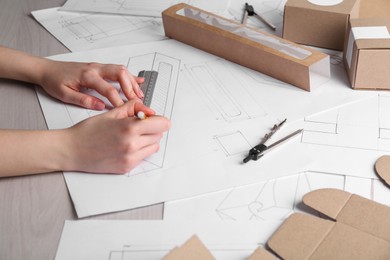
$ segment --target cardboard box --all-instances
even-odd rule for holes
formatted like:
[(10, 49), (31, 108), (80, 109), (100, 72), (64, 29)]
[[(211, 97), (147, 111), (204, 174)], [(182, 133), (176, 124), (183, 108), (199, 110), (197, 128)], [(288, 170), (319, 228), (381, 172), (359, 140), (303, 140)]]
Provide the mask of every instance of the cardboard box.
[(361, 0), (360, 5), (359, 19), (360, 18), (377, 18), (390, 19), (390, 1), (388, 0)]
[(303, 199), (304, 203), (309, 206), (332, 219), (331, 220), (300, 213), (295, 213), (291, 215), (273, 235), (268, 242), (269, 247), (283, 259), (390, 259), (390, 208), (386, 206), (364, 198), (341, 190), (333, 189), (321, 189), (306, 194)]
[(390, 21), (382, 19), (369, 18), (367, 19), (351, 19), (347, 30), (344, 55), (344, 63), (353, 89), (390, 89)]
[(291, 42), (270, 34), (252, 28), (185, 4), (178, 4), (169, 8), (162, 13), (162, 17), (166, 36), (213, 54), (228, 60), (242, 65), (296, 86), (305, 90), (310, 91), (328, 80), (330, 76), (330, 69), (329, 56), (323, 53), (314, 50)]
[[(350, 18), (357, 18), (359, 14), (359, 0), (335, 0), (331, 1), (315, 0), (288, 0), (285, 6), (284, 13), (283, 38), (297, 43), (342, 51), (344, 46), (344, 38), (347, 25)], [(320, 5), (314, 3), (326, 3), (329, 2), (334, 2), (339, 4), (331, 5)]]

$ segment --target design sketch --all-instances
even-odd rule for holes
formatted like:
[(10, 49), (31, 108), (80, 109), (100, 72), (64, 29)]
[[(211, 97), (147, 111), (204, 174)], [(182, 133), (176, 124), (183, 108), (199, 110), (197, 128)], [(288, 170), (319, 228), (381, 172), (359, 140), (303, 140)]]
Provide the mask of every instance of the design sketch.
[(390, 111), (390, 96), (379, 94), (378, 96), (361, 101), (336, 109), (311, 116), (305, 117), (304, 122), (304, 132), (302, 136), (302, 142), (311, 144), (333, 146), (358, 149), (382, 151), (390, 151), (390, 119), (387, 112)]
[(246, 152), (252, 148), (250, 144), (241, 131), (236, 131), (236, 132), (219, 135), (215, 136), (214, 139), (221, 148), (223, 152), (224, 152), (226, 156), (232, 156)]
[[(180, 66), (180, 60), (158, 53), (148, 54), (130, 58), (127, 66), (130, 71), (153, 70), (158, 72), (158, 76), (154, 91), (153, 98), (151, 102), (150, 107), (155, 110), (156, 114), (166, 116), (164, 117), (171, 118), (172, 113)], [(167, 145), (169, 130), (163, 137), (160, 142), (160, 151), (157, 153), (144, 160), (144, 163), (135, 169), (131, 174), (135, 174), (152, 170), (163, 167), (163, 164)]]
[(101, 39), (139, 30), (147, 28), (153, 30), (160, 31), (161, 26), (161, 22), (150, 18), (140, 17), (132, 17), (123, 15), (119, 15), (115, 21), (115, 23), (110, 23), (103, 19), (101, 19), (102, 14), (90, 14), (72, 18), (68, 18), (65, 16), (61, 16), (58, 22), (63, 29), (67, 29), (74, 35), (75, 39), (80, 40), (84, 40), (91, 43)]
[(194, 6), (212, 11), (222, 11), (226, 9), (228, 1), (223, 1), (221, 0), (212, 2), (205, 0), (181, 0), (183, 1), (175, 0), (81, 0), (68, 0), (60, 10), (75, 11), (79, 11), (96, 12), (107, 13), (124, 14), (145, 16), (154, 17), (161, 17), (161, 13), (166, 9), (171, 6), (182, 2)]
[(296, 175), (271, 180), (257, 184), (245, 187), (238, 187), (231, 190), (223, 199), (215, 209), (215, 213), (223, 220), (237, 220), (241, 219), (258, 220), (283, 220), (295, 211), (311, 211), (305, 206), (301, 203), (303, 195), (313, 190), (324, 188), (335, 188), (348, 191), (359, 194), (365, 197), (385, 204), (390, 205), (390, 191), (380, 181), (375, 179), (352, 177), (345, 175), (307, 171)]
[[(110, 250), (108, 260), (125, 260), (142, 259), (161, 259), (170, 252), (174, 248), (178, 246), (174, 244), (166, 244), (162, 245), (124, 245), (122, 250)], [(228, 257), (228, 259), (235, 259), (231, 256), (240, 255), (238, 256), (246, 255), (250, 255), (257, 246), (264, 246), (264, 243), (256, 243), (256, 245), (252, 244), (245, 245), (245, 244), (240, 245), (238, 244), (230, 245), (208, 244), (207, 247), (210, 252), (215, 256), (225, 259)]]
[(228, 122), (266, 116), (267, 114), (264, 108), (257, 104), (246, 89), (245, 80), (237, 71), (232, 69), (230, 63), (221, 59), (209, 62), (198, 64), (186, 64), (185, 67), (195, 83), (194, 86), (200, 93), (200, 98), (204, 99), (209, 108), (212, 110), (216, 120), (223, 119)]

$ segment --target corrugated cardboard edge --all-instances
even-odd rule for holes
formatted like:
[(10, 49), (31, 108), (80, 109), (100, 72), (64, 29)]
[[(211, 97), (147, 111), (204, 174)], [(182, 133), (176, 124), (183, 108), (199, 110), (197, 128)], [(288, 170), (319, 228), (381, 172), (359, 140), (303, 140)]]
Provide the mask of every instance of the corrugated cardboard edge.
[(200, 260), (198, 259), (207, 260), (215, 260), (214, 256), (211, 253), (198, 237), (194, 234), (190, 239), (185, 242), (181, 247), (176, 247), (171, 250), (166, 256), (164, 256), (163, 260), (184, 260), (182, 259), (191, 260)]
[[(327, 54), (316, 51), (313, 49), (283, 39), (276, 36), (238, 23), (186, 4), (182, 3), (170, 7), (162, 12), (162, 17), (166, 36), (177, 40), (210, 53), (236, 63), (263, 73), (306, 90), (310, 92), (310, 66), (329, 58)], [(177, 14), (177, 11), (184, 8), (189, 8), (231, 23), (268, 36), (297, 47), (310, 51), (311, 55), (305, 59), (301, 60), (290, 56), (282, 52), (278, 51), (254, 41), (215, 27)], [(212, 42), (222, 42), (217, 46), (213, 46)], [(181, 27), (185, 23), (185, 31)], [(260, 57), (259, 53), (263, 54)]]
[(389, 155), (386, 155), (382, 156), (377, 160), (375, 164), (375, 168), (376, 172), (383, 181), (386, 182), (387, 185), (390, 185), (390, 157)]
[(275, 260), (278, 258), (270, 252), (263, 248), (263, 247), (259, 247), (246, 259), (249, 260)]

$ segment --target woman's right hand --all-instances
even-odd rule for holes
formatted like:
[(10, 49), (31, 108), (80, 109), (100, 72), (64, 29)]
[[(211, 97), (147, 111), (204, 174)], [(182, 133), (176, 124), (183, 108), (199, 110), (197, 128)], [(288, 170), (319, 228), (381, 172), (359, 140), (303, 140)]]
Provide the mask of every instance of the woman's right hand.
[[(164, 132), (168, 131), (170, 127), (170, 121), (166, 117), (155, 115), (153, 110), (145, 106), (140, 101), (132, 100), (119, 107), (115, 108), (108, 112), (87, 119), (66, 130), (67, 132), (67, 144), (69, 159), (68, 163), (61, 167), (66, 171), (79, 171), (99, 173), (126, 173), (130, 171), (140, 163), (145, 158), (151, 155), (159, 150), (159, 142), (162, 137)], [(148, 118), (144, 120), (136, 118), (135, 115), (138, 111), (143, 111)]]

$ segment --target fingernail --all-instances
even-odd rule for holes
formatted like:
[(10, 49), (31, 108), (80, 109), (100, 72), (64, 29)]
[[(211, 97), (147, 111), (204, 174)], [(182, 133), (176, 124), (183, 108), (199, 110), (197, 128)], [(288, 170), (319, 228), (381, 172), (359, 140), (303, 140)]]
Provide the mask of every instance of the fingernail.
[(96, 102), (94, 105), (94, 109), (97, 110), (103, 110), (105, 108), (105, 104), (102, 102)]

